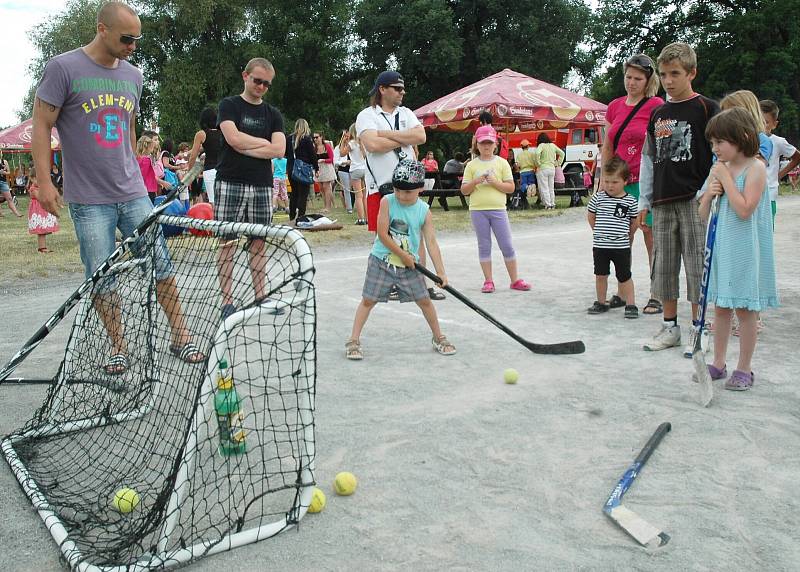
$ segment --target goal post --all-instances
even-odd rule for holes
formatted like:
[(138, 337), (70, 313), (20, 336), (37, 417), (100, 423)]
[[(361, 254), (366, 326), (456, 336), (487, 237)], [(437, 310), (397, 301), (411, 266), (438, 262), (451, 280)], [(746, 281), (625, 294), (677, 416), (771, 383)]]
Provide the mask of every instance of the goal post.
[[(287, 227), (211, 221), (162, 215), (139, 235), (133, 248), (112, 262), (81, 298), (58, 371), (50, 383), (43, 403), (24, 427), (1, 439), (0, 448), (9, 466), (60, 549), (64, 561), (72, 570), (107, 572), (162, 569), (267, 538), (297, 524), (307, 511), (313, 490), (315, 453), (316, 315), (313, 259), (302, 234)], [(123, 338), (128, 369), (116, 376), (105, 369), (110, 356), (120, 345), (113, 335)], [(179, 352), (189, 339), (203, 355), (189, 354)], [(264, 298), (256, 299), (258, 279), (263, 279)], [(221, 272), (228, 272), (227, 291), (223, 297)]]

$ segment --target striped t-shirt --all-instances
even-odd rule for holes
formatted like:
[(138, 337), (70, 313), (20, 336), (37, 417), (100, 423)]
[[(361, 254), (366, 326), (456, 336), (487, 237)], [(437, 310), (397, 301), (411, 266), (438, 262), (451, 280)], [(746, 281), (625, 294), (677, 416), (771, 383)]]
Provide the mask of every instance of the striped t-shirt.
[(593, 247), (598, 248), (606, 248), (617, 249), (630, 248), (630, 241), (629, 236), (631, 219), (636, 217), (638, 212), (638, 200), (628, 193), (618, 197), (609, 196), (605, 191), (599, 191), (592, 196), (588, 206), (588, 211), (596, 215), (593, 237)]

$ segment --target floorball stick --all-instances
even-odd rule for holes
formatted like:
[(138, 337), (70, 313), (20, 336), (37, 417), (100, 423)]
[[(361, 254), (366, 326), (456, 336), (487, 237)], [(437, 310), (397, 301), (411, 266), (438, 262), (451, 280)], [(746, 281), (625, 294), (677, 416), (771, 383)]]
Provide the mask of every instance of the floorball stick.
[[(95, 271), (92, 276), (85, 280), (7, 363), (0, 371), (0, 384), (6, 381), (8, 377), (13, 371), (49, 334), (92, 288), (94, 284), (103, 278), (120, 258), (130, 250), (133, 244), (150, 225), (154, 223), (159, 215), (168, 207), (170, 202), (177, 197), (179, 193), (187, 188), (203, 169), (203, 164), (198, 161), (184, 176), (179, 186), (168, 193), (164, 201), (156, 207), (152, 211), (133, 232)], [(35, 383), (40, 380), (19, 379), (9, 380), (18, 383)]]
[(606, 515), (642, 545), (655, 548), (665, 545), (670, 539), (669, 535), (648, 523), (632, 511), (621, 504), (622, 498), (640, 472), (655, 449), (663, 438), (671, 429), (671, 423), (665, 422), (659, 426), (631, 465), (618, 482), (605, 504), (603, 510)]
[[(575, 354), (583, 353), (586, 347), (582, 341), (563, 342), (551, 344), (539, 344), (528, 341), (524, 339), (458, 291), (450, 285), (442, 287), (449, 293), (518, 342), (534, 353), (554, 355)], [(441, 278), (421, 265), (416, 264), (416, 269), (425, 276), (440, 285), (442, 282)]]
[(705, 356), (702, 350), (702, 334), (705, 327), (707, 304), (707, 297), (710, 278), (711, 264), (713, 253), (719, 208), (719, 197), (715, 197), (706, 231), (706, 239), (704, 251), (703, 270), (699, 303), (700, 311), (698, 320), (694, 325), (696, 336), (692, 356), (694, 367), (693, 381), (698, 382), (698, 401), (704, 407), (709, 406), (713, 398), (713, 386), (711, 377), (705, 360)]

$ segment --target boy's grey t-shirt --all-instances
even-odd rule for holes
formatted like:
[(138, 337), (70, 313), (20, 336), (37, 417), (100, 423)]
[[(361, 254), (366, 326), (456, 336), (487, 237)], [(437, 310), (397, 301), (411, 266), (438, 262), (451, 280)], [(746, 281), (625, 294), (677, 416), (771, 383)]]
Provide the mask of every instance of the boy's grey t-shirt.
[(118, 59), (118, 66), (112, 70), (96, 63), (80, 48), (55, 57), (48, 62), (36, 92), (36, 97), (61, 109), (56, 123), (61, 143), (63, 158), (64, 197), (66, 202), (88, 204), (106, 204), (129, 201), (147, 195), (143, 180), (131, 142), (131, 122), (138, 111), (142, 88), (142, 72), (126, 61)]

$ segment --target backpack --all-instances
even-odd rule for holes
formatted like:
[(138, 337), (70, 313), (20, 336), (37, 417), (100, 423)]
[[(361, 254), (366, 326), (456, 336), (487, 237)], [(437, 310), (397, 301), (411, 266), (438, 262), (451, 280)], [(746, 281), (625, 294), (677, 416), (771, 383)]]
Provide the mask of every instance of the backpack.
[(165, 169), (164, 176), (164, 180), (171, 185), (171, 188), (174, 189), (180, 186), (180, 181), (176, 173), (170, 169)]

